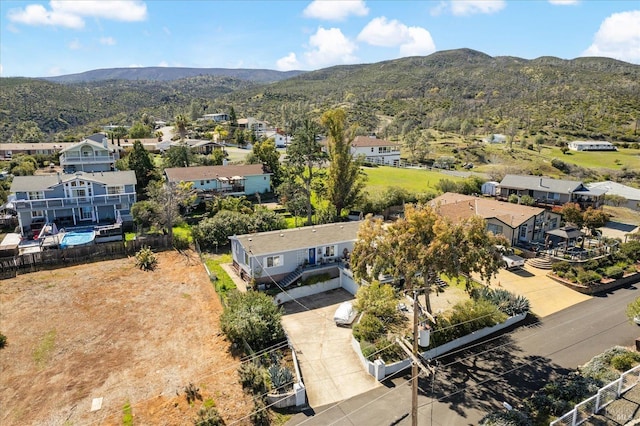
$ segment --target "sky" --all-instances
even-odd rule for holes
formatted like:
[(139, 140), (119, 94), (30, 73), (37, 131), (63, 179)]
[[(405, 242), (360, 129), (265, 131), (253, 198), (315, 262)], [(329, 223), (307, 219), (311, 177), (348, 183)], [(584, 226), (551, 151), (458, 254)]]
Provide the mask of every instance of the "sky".
[(548, 56), (570, 59), (585, 56), (604, 56), (640, 65), (640, 0), (449, 0), (445, 1), (329, 0), (233, 0), (67, 0), (33, 1), (0, 0), (0, 76), (42, 77), (69, 74), (104, 68), (161, 66), (204, 68), (239, 68), (287, 70), (314, 70), (336, 65), (370, 63), (410, 56), (425, 56), (438, 51), (462, 48), (470, 48), (494, 56), (513, 56), (527, 59)]

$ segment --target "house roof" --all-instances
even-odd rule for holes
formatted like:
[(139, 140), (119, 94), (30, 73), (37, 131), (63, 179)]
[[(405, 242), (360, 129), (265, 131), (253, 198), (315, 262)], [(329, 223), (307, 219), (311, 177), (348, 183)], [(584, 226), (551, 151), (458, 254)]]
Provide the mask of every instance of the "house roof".
[(242, 235), (229, 237), (232, 240), (237, 240), (243, 247), (247, 251), (254, 255), (263, 255), (288, 252), (290, 251), (301, 250), (345, 242), (355, 241), (357, 238), (357, 233), (362, 221), (355, 221), (353, 222), (343, 222), (306, 227)]
[(395, 142), (387, 141), (389, 140), (379, 139), (374, 137), (362, 136), (357, 136), (352, 143), (352, 147), (367, 147), (390, 146), (399, 146), (399, 144)]
[(89, 145), (93, 147), (94, 149), (103, 150), (101, 151), (107, 150), (108, 152), (108, 148), (105, 147), (100, 143), (90, 139), (85, 139), (85, 140), (78, 142), (64, 148), (60, 151), (62, 153), (67, 152), (83, 145)]
[(136, 184), (136, 177), (134, 171), (112, 171), (110, 172), (78, 172), (70, 174), (57, 174), (45, 175), (23, 176), (15, 176), (12, 182), (10, 192), (41, 191), (55, 186), (61, 183), (72, 181), (78, 178), (110, 186)]
[(591, 189), (596, 189), (603, 190), (607, 194), (617, 195), (625, 197), (628, 200), (640, 200), (640, 189), (634, 188), (629, 186), (614, 182), (610, 181), (606, 181), (602, 182), (595, 182), (586, 185)]
[(553, 192), (554, 193), (568, 194), (580, 189), (584, 185), (579, 181), (554, 179), (544, 177), (529, 175), (506, 175), (500, 183), (500, 187), (519, 189), (526, 189)]
[(430, 201), (430, 205), (441, 215), (448, 218), (455, 223), (460, 222), (475, 215), (482, 217), (484, 219), (496, 219), (515, 229), (527, 221), (532, 217), (543, 213), (546, 209), (498, 201), (490, 198), (482, 198), (454, 193), (446, 193)]
[(0, 150), (8, 151), (47, 150), (52, 150), (61, 149), (73, 145), (73, 143), (0, 143)]
[(242, 176), (270, 175), (273, 174), (264, 172), (262, 164), (251, 164), (249, 165), (234, 165), (212, 166), (185, 167), (179, 168), (168, 168), (164, 171), (169, 182), (192, 181), (207, 179), (218, 179), (222, 177), (230, 178), (236, 176)]
[(582, 231), (575, 227), (571, 226), (566, 226), (564, 227), (548, 231), (545, 233), (552, 235), (560, 237), (564, 239), (572, 239), (580, 237), (584, 235)]

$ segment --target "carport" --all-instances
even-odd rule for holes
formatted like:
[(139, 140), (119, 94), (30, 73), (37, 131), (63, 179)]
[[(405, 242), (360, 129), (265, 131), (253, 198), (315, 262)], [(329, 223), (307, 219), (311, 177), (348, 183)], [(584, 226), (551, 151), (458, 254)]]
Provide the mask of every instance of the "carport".
[(350, 328), (336, 326), (332, 318), (340, 303), (354, 299), (353, 295), (341, 288), (298, 299), (284, 304), (285, 315), (281, 321), (296, 351), (301, 368), (309, 406), (318, 407), (338, 402), (368, 391), (381, 385), (365, 369), (353, 349), (351, 344), (352, 334)]

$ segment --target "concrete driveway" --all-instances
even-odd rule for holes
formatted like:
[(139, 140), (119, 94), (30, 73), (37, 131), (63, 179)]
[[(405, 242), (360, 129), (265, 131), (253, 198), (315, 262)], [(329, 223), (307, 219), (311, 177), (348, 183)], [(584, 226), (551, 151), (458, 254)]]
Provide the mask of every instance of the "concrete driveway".
[(536, 268), (526, 264), (523, 269), (509, 270), (501, 269), (496, 278), (491, 280), (491, 287), (503, 288), (513, 293), (527, 297), (530, 303), (531, 311), (540, 318), (547, 316), (587, 300), (591, 299), (591, 296), (585, 295), (569, 288), (557, 282), (546, 276), (549, 271)]
[(352, 348), (351, 341), (352, 334), (350, 328), (337, 327), (332, 318), (340, 303), (355, 298), (344, 289), (338, 289), (303, 298), (284, 304), (285, 314), (282, 320), (283, 326), (292, 342), (299, 360), (307, 395), (308, 404), (315, 408), (347, 399), (381, 386), (373, 377), (366, 372), (358, 357)]

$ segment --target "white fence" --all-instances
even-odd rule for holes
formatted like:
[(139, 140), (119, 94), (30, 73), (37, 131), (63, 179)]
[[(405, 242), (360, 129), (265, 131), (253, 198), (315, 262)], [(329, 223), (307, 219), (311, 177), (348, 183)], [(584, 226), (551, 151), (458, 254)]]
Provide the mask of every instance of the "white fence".
[(621, 374), (619, 379), (610, 383), (599, 390), (597, 394), (586, 400), (576, 405), (572, 410), (556, 420), (550, 423), (550, 426), (562, 426), (566, 425), (575, 426), (582, 424), (609, 404), (619, 398), (622, 394), (635, 386), (638, 382), (640, 378), (640, 365), (639, 365)]

